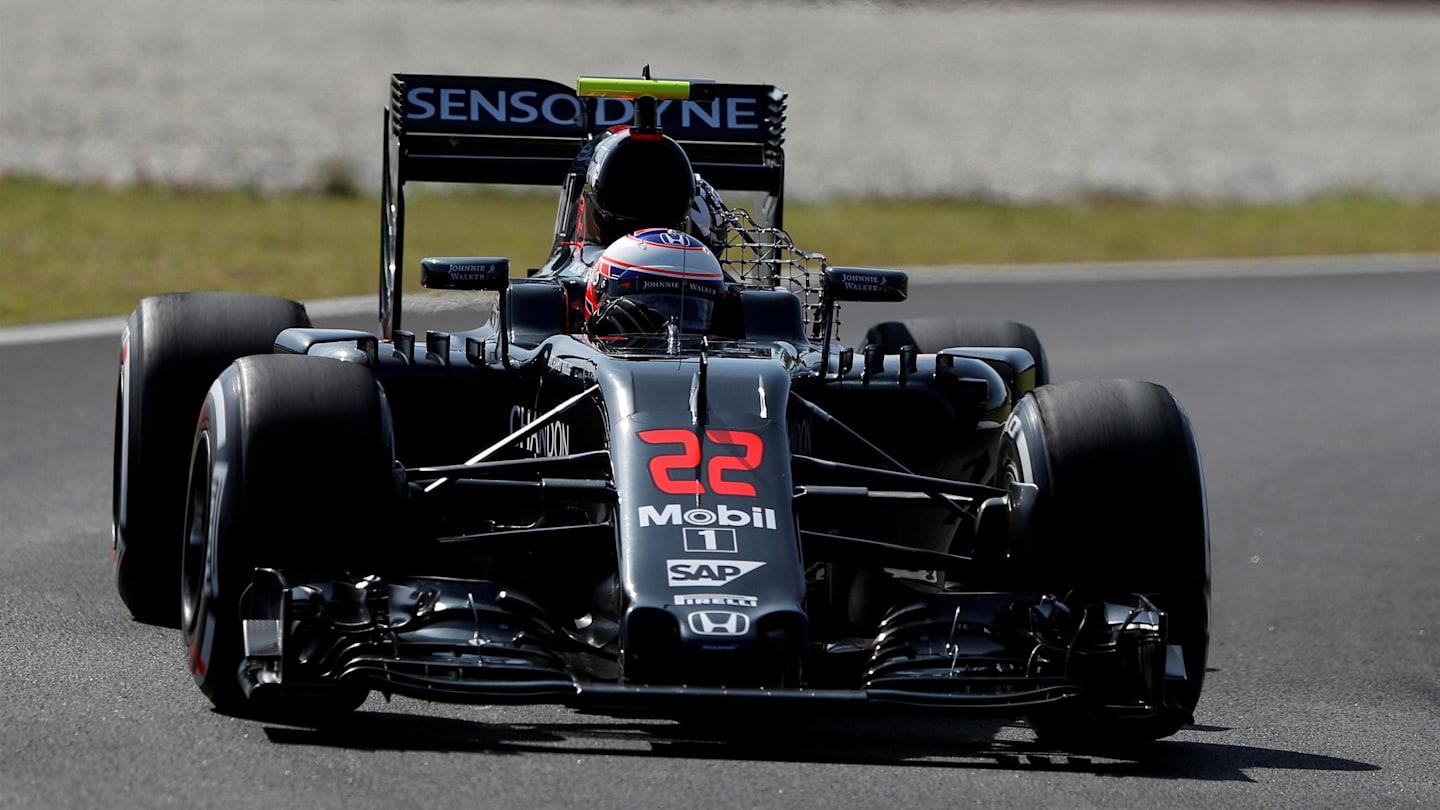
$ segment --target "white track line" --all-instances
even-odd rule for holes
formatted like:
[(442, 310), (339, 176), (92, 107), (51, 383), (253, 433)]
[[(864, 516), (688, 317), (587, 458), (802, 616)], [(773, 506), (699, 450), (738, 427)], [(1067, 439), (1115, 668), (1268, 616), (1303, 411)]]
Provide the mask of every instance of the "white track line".
[[(934, 266), (907, 268), (915, 283), (1039, 283), (1060, 281), (1183, 280), (1248, 277), (1261, 278), (1308, 276), (1364, 275), (1394, 273), (1440, 272), (1440, 254), (1382, 254), (1354, 256), (1223, 260), (1193, 260), (1160, 262)], [(0, 347), (119, 335), (125, 324), (124, 316), (41, 324), (0, 329)], [(366, 295), (306, 302), (308, 312), (315, 318), (351, 316), (378, 309), (376, 295)], [(407, 311), (446, 311), (475, 305), (470, 294), (425, 294), (407, 296)]]

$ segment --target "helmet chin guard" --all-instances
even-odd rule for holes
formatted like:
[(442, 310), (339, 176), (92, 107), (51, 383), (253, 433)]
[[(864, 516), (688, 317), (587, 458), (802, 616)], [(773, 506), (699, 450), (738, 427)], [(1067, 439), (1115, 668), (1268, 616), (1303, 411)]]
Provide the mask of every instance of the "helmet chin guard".
[(585, 308), (589, 332), (596, 336), (665, 335), (669, 324), (674, 324), (680, 333), (710, 334), (716, 306), (726, 290), (723, 272), (714, 254), (695, 237), (674, 229), (652, 228), (625, 235), (605, 249), (587, 281)]

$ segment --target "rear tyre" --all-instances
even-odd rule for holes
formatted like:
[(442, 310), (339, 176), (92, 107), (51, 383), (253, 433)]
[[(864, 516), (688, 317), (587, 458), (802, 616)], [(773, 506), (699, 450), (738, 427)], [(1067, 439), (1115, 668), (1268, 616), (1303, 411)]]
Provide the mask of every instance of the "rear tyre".
[(1169, 736), (1191, 721), (1203, 684), (1209, 637), (1210, 563), (1207, 508), (1200, 460), (1190, 421), (1166, 388), (1147, 382), (1110, 380), (1069, 382), (1039, 388), (1021, 400), (1007, 424), (1001, 448), (998, 486), (1021, 483), (1010, 503), (1011, 554), (1017, 566), (1016, 579), (1027, 588), (1061, 594), (1073, 591), (1143, 594), (1167, 614), (1167, 645), (1179, 646), (1185, 665), (1185, 679), (1164, 679), (1164, 704), (1155, 715), (1135, 718), (1110, 715), (1096, 706), (1081, 706), (1032, 716), (1030, 723), (1041, 739), (1071, 748), (1135, 744)]
[(1030, 353), (1035, 363), (1035, 387), (1049, 383), (1048, 361), (1041, 342), (1032, 327), (1015, 321), (945, 317), (933, 317), (884, 322), (875, 325), (866, 333), (865, 344), (877, 344), (887, 354), (894, 354), (907, 345), (915, 345), (920, 353), (933, 353), (945, 348), (958, 347), (1021, 348)]
[(364, 698), (364, 690), (337, 691), (331, 699), (312, 697), (302, 706), (251, 702), (240, 685), (239, 672), (244, 656), (240, 601), (257, 567), (322, 571), (337, 575), (373, 566), (381, 543), (395, 532), (400, 512), (400, 487), (394, 472), (393, 434), (388, 408), (372, 373), (363, 366), (329, 359), (269, 354), (239, 359), (221, 374), (206, 396), (194, 442), (184, 522), (186, 530), (181, 567), (182, 625), (194, 680), (219, 711), (236, 715), (288, 715), (303, 719), (354, 709)]
[(241, 356), (271, 352), (276, 335), (285, 328), (311, 326), (307, 313), (300, 303), (267, 296), (236, 293), (179, 293), (145, 298), (129, 317), (122, 341), (116, 403), (112, 507), (114, 577), (120, 597), (133, 616), (142, 622), (178, 627), (180, 598), (176, 585), (182, 544), (181, 511), (195, 422), (208, 386), (225, 367)]

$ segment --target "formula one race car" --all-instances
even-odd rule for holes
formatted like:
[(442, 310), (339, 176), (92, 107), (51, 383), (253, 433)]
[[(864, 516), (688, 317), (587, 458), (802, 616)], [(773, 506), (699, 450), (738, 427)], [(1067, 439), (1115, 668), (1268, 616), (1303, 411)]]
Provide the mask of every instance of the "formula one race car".
[[(194, 680), (221, 712), (305, 719), (355, 709), (371, 691), (444, 701), (554, 703), (608, 712), (685, 713), (806, 705), (1017, 715), (1060, 744), (1159, 739), (1191, 722), (1205, 672), (1210, 586), (1207, 511), (1196, 440), (1184, 411), (1162, 386), (1137, 381), (1052, 382), (1035, 331), (1016, 322), (954, 319), (878, 323), (857, 350), (839, 342), (836, 313), (844, 301), (904, 301), (908, 282), (902, 271), (840, 267), (796, 247), (782, 227), (784, 93), (771, 86), (648, 78), (581, 77), (575, 89), (539, 79), (395, 75), (386, 123), (378, 332), (314, 328), (301, 304), (263, 296), (198, 292), (145, 298), (131, 316), (122, 340), (116, 424), (115, 571), (120, 596), (137, 619), (182, 627)], [(498, 257), (424, 258), (422, 285), (495, 299), (488, 322), (468, 331), (417, 335), (400, 328), (406, 181), (554, 184), (562, 190), (550, 259), (523, 279)], [(716, 188), (762, 195), (755, 214), (724, 204)]]

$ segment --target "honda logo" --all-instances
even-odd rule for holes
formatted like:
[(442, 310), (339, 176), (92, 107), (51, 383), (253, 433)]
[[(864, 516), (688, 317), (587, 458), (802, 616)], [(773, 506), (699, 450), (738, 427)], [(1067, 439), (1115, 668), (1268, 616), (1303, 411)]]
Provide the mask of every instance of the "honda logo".
[(698, 635), (717, 636), (738, 636), (748, 632), (750, 620), (746, 614), (730, 611), (697, 611), (689, 614), (688, 621), (691, 630)]
[(683, 233), (671, 229), (665, 231), (658, 235), (658, 239), (663, 243), (670, 246), (689, 247), (689, 241)]

